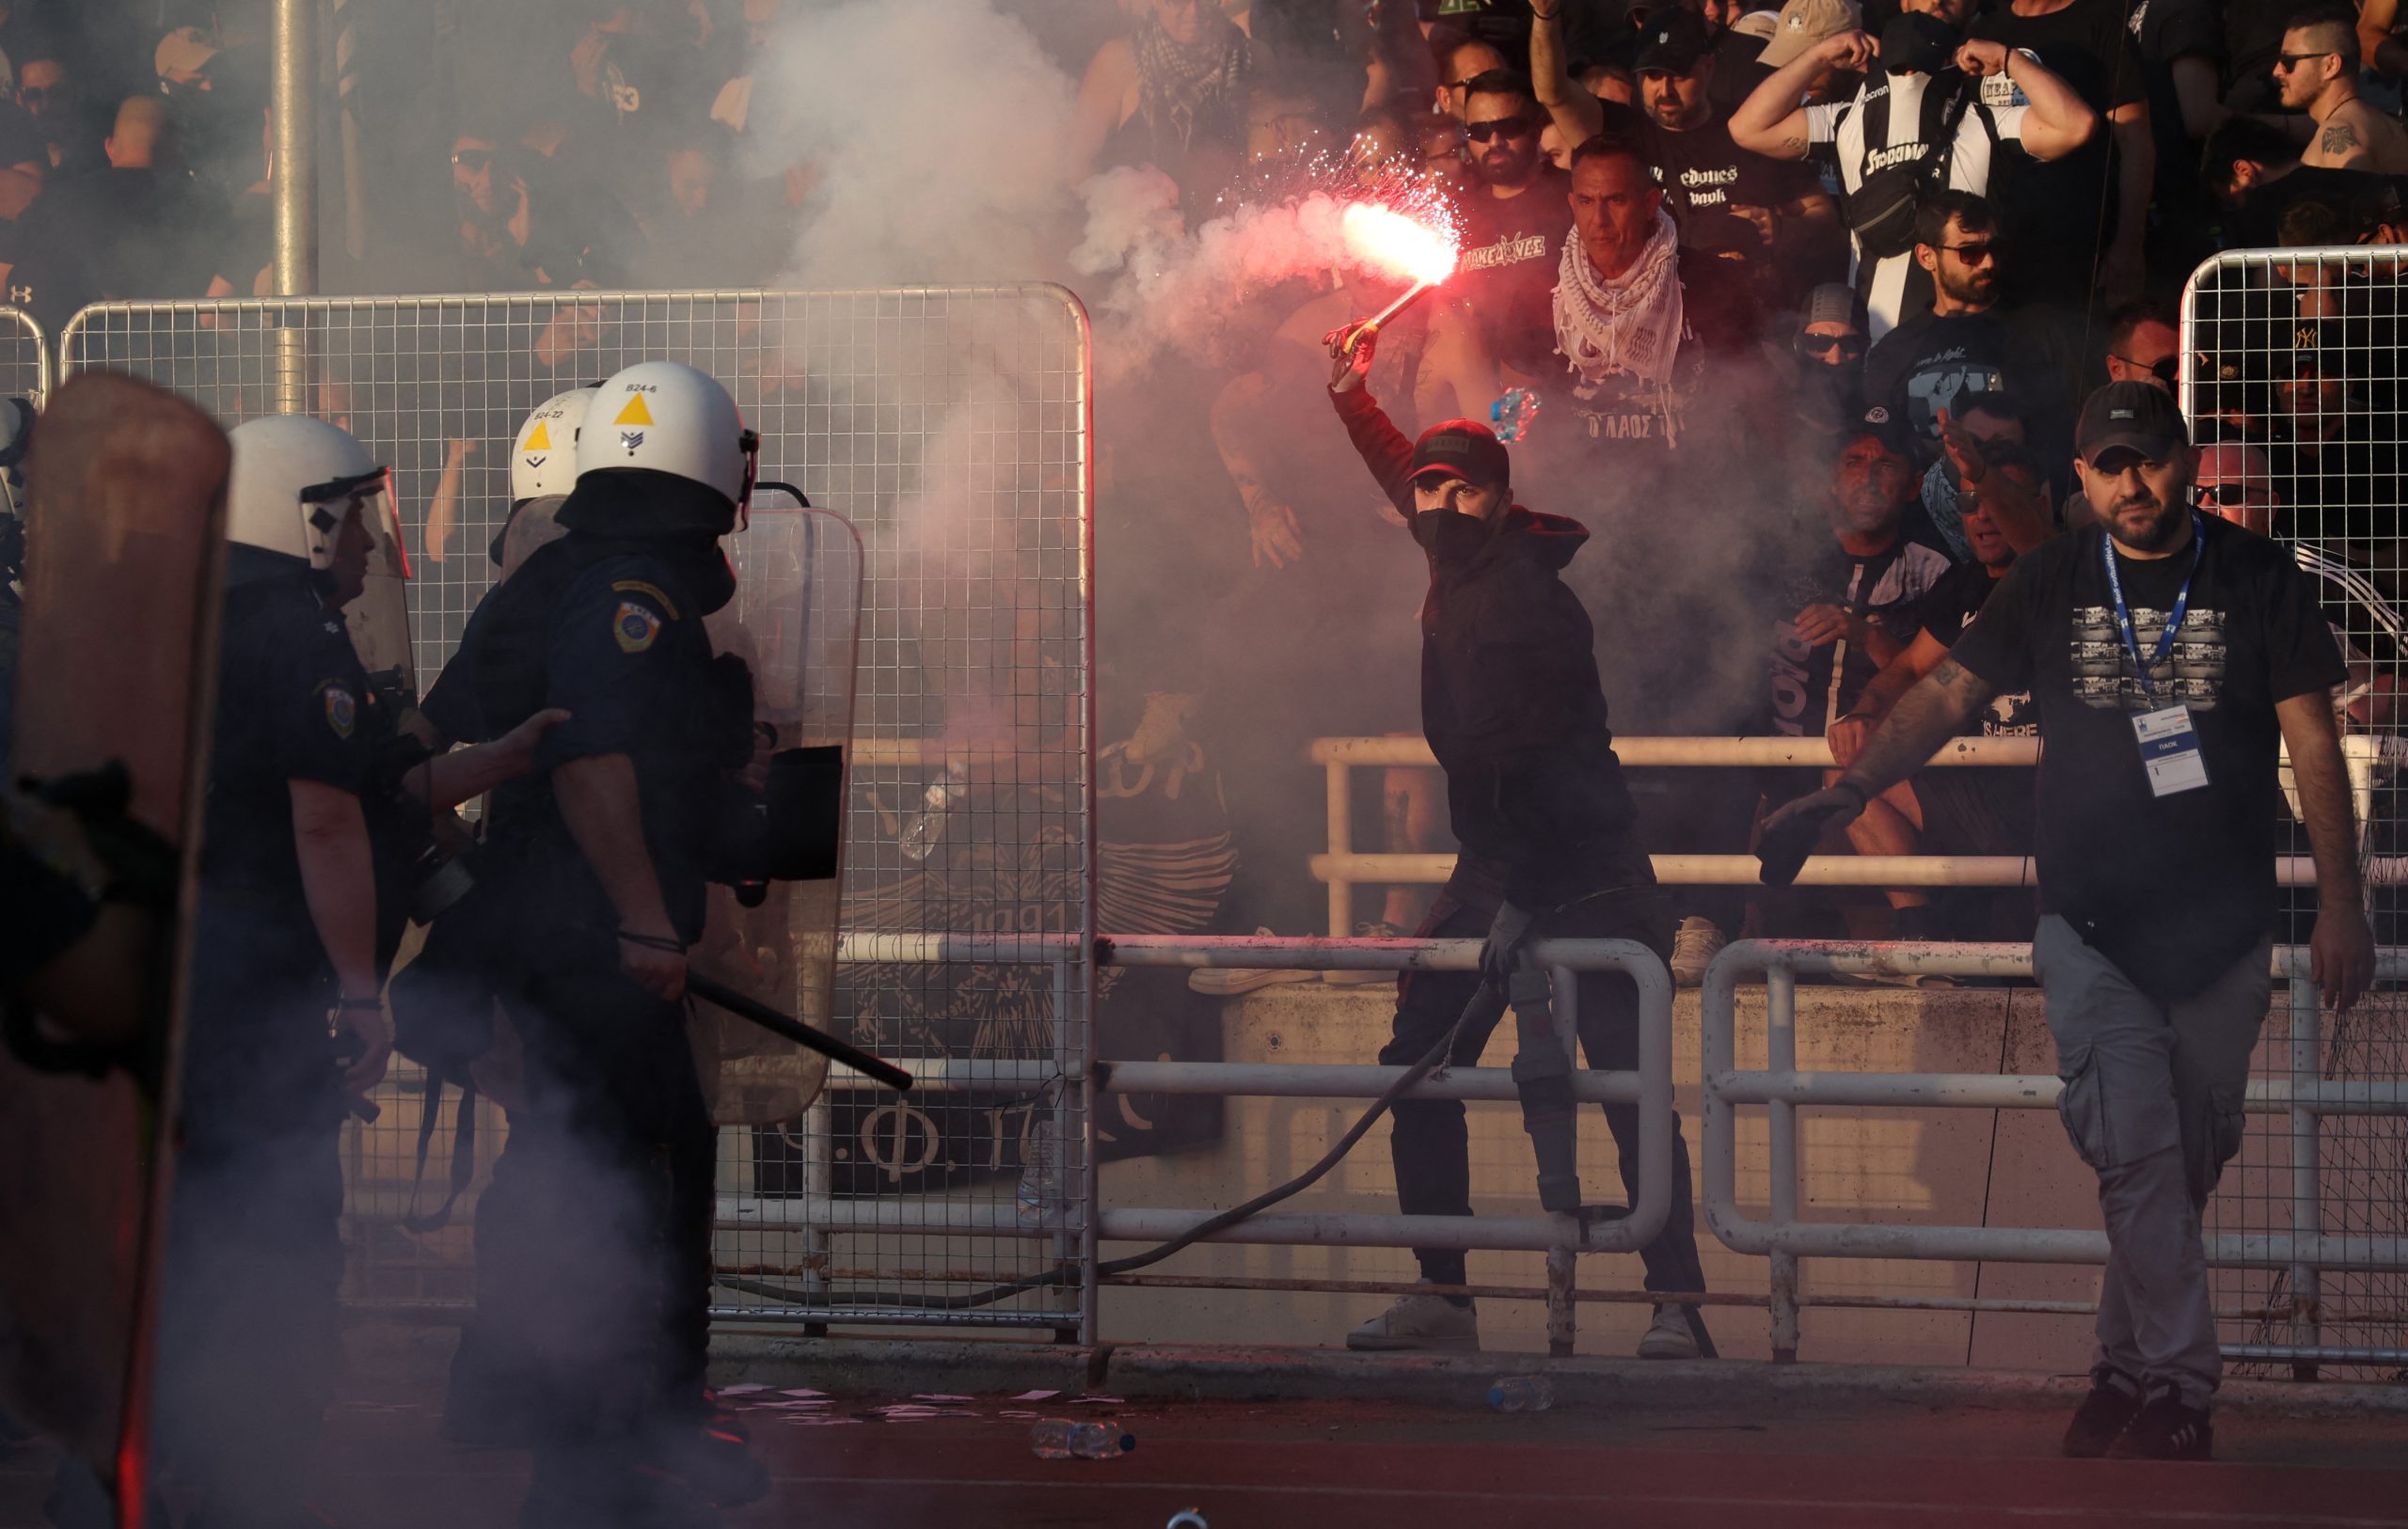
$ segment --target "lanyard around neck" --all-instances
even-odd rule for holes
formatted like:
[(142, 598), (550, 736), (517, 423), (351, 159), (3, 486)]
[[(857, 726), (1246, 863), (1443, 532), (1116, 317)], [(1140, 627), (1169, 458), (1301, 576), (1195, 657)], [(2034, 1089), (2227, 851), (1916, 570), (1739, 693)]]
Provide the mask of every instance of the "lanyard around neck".
[(2140, 652), (2135, 629), (2121, 587), (2114, 539), (2102, 532), (2102, 558), (2122, 640), (2137, 668), (2139, 683), (2152, 704), (2156, 698), (2152, 670), (2165, 660), (2172, 650), (2187, 609), (2194, 581), (2203, 557), (2204, 529), (2197, 512), (2192, 512), (2192, 559), (2153, 654), (2145, 660)]

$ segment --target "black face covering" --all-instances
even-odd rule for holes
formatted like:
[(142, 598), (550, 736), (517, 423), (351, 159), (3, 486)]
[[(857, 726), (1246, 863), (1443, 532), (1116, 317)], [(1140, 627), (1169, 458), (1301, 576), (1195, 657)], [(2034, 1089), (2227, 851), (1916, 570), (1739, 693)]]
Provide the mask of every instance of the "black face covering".
[(1934, 75), (1951, 67), (1959, 39), (1955, 30), (1936, 16), (1919, 12), (1901, 12), (1885, 26), (1879, 40), (1879, 60), (1882, 70), (1893, 75), (1910, 71)]
[(1443, 562), (1468, 560), (1485, 545), (1494, 532), (1495, 524), (1446, 509), (1418, 512), (1413, 528), (1416, 539)]

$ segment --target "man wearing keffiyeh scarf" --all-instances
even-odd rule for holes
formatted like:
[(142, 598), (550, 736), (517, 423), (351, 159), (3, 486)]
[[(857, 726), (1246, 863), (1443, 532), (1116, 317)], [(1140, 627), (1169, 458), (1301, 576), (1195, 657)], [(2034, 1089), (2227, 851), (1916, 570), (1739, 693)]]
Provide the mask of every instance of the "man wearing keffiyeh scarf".
[[(1193, 147), (1199, 127), (1207, 137), (1235, 137), (1242, 123), (1251, 69), (1250, 42), (1239, 27), (1200, 0), (1174, 0), (1141, 23), (1132, 42), (1139, 77), (1139, 110), (1160, 143), (1174, 142), (1182, 150)], [(1165, 24), (1164, 10), (1178, 14), (1184, 39)]]
[(1592, 141), (1575, 159), (1572, 198), (1576, 237), (1565, 244), (1553, 304), (1558, 345), (1586, 392), (1620, 375), (1624, 390), (1660, 414), (1666, 443), (1676, 445), (1678, 426), (1675, 371), (1686, 330), (1685, 302), (1676, 227), (1662, 206), (1662, 192), (1634, 154)]

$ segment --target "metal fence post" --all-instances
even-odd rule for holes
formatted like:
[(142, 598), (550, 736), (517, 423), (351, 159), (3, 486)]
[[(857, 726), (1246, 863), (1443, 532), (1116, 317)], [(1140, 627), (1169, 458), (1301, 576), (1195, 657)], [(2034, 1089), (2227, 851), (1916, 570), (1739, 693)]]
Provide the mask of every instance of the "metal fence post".
[[(2310, 1246), (2321, 1232), (2320, 1169), (2321, 1146), (2320, 1116), (2311, 1096), (2322, 1076), (2320, 994), (2308, 975), (2295, 972), (2289, 981), (2289, 1067), (2292, 1102), (2289, 1112), (2291, 1191), (2291, 1231), (2295, 1254)], [(2315, 1262), (2301, 1254), (2290, 1265), (2292, 1344), (2310, 1349), (2320, 1343), (2321, 1278)], [(2303, 1360), (2292, 1363), (2293, 1378), (2304, 1381), (2317, 1379), (2318, 1363)]]
[[(1325, 764), (1329, 852), (1334, 857), (1352, 855), (1351, 765), (1340, 758)], [(1333, 938), (1349, 938), (1353, 929), (1353, 881), (1334, 871), (1327, 883), (1327, 901), (1330, 934)]]
[[(1796, 1105), (1778, 1099), (1767, 1106), (1770, 1216), (1775, 1224), (1784, 1226), (1797, 1222), (1798, 1193)], [(1777, 1074), (1794, 1074), (1797, 1069), (1796, 1027), (1796, 976), (1788, 965), (1776, 963), (1766, 969), (1767, 1071)], [(1795, 1363), (1800, 1343), (1798, 1295), (1801, 1260), (1795, 1254), (1778, 1251), (1769, 1255), (1771, 1347), (1775, 1363)]]

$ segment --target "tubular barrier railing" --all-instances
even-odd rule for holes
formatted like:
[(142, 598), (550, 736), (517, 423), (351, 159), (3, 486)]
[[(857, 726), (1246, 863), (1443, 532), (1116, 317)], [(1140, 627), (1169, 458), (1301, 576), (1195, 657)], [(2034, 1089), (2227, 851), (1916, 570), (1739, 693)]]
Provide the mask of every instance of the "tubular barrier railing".
[[(1637, 1251), (1660, 1231), (1670, 1208), (1673, 1104), (1671, 976), (1656, 954), (1633, 941), (1542, 940), (1535, 951), (1553, 975), (1556, 1033), (1569, 1052), (1576, 1042), (1576, 972), (1612, 970), (1628, 974), (1639, 992), (1639, 1054), (1635, 1072), (1575, 1070), (1572, 1094), (1578, 1102), (1636, 1104), (1641, 1143), (1638, 1193), (1625, 1217), (1463, 1217), (1273, 1211), (1208, 1234), (1203, 1240), (1244, 1244), (1452, 1248), (1547, 1253), (1548, 1287), (1509, 1292), (1549, 1301), (1551, 1342), (1570, 1352), (1573, 1254)], [(1121, 1282), (1097, 1274), (1099, 1242), (1153, 1243), (1186, 1235), (1219, 1210), (1189, 1207), (1101, 1207), (1091, 1168), (1088, 1185), (1061, 1224), (1029, 1224), (1005, 1206), (839, 1201), (820, 1183), (798, 1197), (721, 1196), (718, 1212), (721, 1227), (802, 1229), (819, 1237), (900, 1233), (1009, 1238), (1050, 1244), (1056, 1258), (1081, 1262), (1081, 1311), (994, 1313), (987, 1321), (1071, 1329), (1091, 1342), (1098, 1285)], [(1065, 1048), (1049, 1063), (895, 1057), (916, 1073), (918, 1090), (1069, 1087), (1091, 1081), (1097, 1094), (1377, 1099), (1408, 1070), (1404, 1067), (1182, 1062), (1096, 1062)], [(1298, 967), (1328, 969), (1476, 970), (1479, 940), (1337, 940), (1202, 937), (1105, 937), (1095, 949), (1097, 965), (1130, 968)], [(1057, 981), (1067, 980), (1076, 943), (1065, 938), (857, 933), (844, 938), (839, 958), (851, 963), (1051, 966)], [(845, 1306), (840, 1295), (826, 1304), (726, 1309), (721, 1316), (821, 1325), (927, 1321), (926, 1313)], [(1508, 1068), (1449, 1067), (1420, 1081), (1402, 1097), (1513, 1101), (1520, 1096)], [(1317, 1289), (1371, 1289), (1362, 1282), (1278, 1282)], [(1195, 1286), (1264, 1283), (1198, 1278), (1168, 1282)], [(1096, 1162), (1091, 1140), (1078, 1160)]]
[[(1836, 974), (2030, 978), (2030, 946), (1747, 940), (1727, 947), (1709, 968), (1702, 997), (1703, 1219), (1717, 1238), (1735, 1252), (1767, 1256), (1774, 1357), (1794, 1360), (1798, 1348), (1799, 1264), (1805, 1256), (2099, 1265), (2108, 1255), (2104, 1233), (2065, 1229), (1811, 1222), (1800, 1219), (1798, 1111), (1801, 1107), (2053, 1109), (2062, 1084), (2052, 1075), (1803, 1072), (1798, 1068), (1796, 985), (1798, 976)], [(2408, 1084), (2395, 1080), (2333, 1082), (2321, 1078), (2320, 1008), (2305, 949), (2286, 946), (2273, 953), (2273, 974), (2289, 984), (2288, 1077), (2252, 1080), (2246, 1109), (2290, 1119), (2290, 1232), (2258, 1236), (2210, 1235), (2207, 1251), (2212, 1266), (2288, 1269), (2291, 1342), (2226, 1346), (2227, 1358), (2294, 1363), (2388, 1363), (2387, 1350), (2338, 1348), (2320, 1343), (2317, 1295), (2320, 1270), (2408, 1270), (2408, 1237), (2335, 1237), (2322, 1232), (2318, 1123), (2324, 1115), (2408, 1114)], [(1768, 1218), (1750, 1218), (1738, 1204), (1736, 1108), (1764, 1105), (1770, 1124)], [(1765, 978), (1766, 1067), (1744, 1071), (1736, 1066), (1737, 991), (1743, 977)], [(2394, 981), (2408, 971), (2408, 950), (2386, 948), (2379, 953), (2378, 980)], [(2026, 1310), (2033, 1302), (1956, 1301), (1956, 1310)], [(2081, 1303), (2062, 1303), (2067, 1312), (2094, 1309)]]
[[(1308, 858), (1309, 873), (1326, 887), (1330, 934), (1341, 938), (1354, 929), (1354, 891), (1360, 884), (1438, 884), (1449, 878), (1456, 857), (1447, 853), (1360, 853), (1354, 848), (1353, 771), (1357, 768), (1431, 767), (1437, 764), (1425, 739), (1409, 735), (1316, 738), (1305, 757), (1326, 771), (1327, 851)], [(2027, 887), (2037, 885), (2034, 863), (2028, 856), (1851, 856), (1815, 855), (1806, 859), (1797, 884), (1828, 887)], [(1835, 767), (1828, 744), (1820, 738), (1772, 736), (1617, 737), (1613, 748), (1624, 767)], [(1754, 855), (1658, 854), (1651, 857), (1658, 882), (1669, 885), (1754, 885), (1761, 870)], [(2378, 775), (2397, 765), (2400, 743), (2390, 734), (2350, 734), (2340, 739), (2361, 825), (2369, 822)], [(2031, 767), (2040, 760), (2037, 737), (1966, 737), (1948, 741), (1927, 764), (1931, 766)], [(2370, 885), (2408, 882), (2408, 856), (2372, 857), (2361, 869)], [(2278, 856), (2277, 879), (2285, 886), (2313, 886), (2317, 877), (2311, 856)]]

